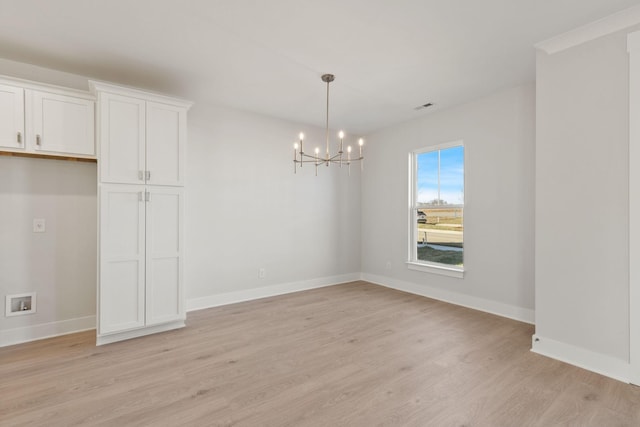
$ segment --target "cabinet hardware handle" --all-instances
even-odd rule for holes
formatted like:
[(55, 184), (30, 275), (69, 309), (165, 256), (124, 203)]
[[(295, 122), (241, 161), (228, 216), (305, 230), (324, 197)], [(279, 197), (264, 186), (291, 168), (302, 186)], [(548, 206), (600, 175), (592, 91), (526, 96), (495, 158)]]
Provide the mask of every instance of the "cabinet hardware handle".
[(41, 137), (40, 135), (36, 135), (36, 145), (39, 146), (41, 145)]
[(150, 200), (150, 193), (151, 192), (147, 191), (145, 193), (145, 199), (148, 203)]
[(21, 132), (17, 132), (17, 142), (21, 144), (22, 142), (22, 136)]
[(146, 180), (149, 181), (151, 176), (151, 172), (150, 171), (146, 171)]
[(138, 192), (138, 201), (141, 202), (143, 201), (143, 197), (142, 192)]
[(142, 181), (143, 179), (143, 172), (144, 171), (140, 170), (138, 172), (138, 180)]

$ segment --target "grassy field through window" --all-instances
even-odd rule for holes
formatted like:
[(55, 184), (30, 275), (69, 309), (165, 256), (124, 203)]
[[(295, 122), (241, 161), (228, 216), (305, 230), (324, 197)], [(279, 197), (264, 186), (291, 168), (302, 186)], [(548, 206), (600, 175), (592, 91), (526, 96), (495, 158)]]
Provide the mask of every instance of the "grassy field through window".
[(446, 208), (428, 208), (418, 209), (418, 212), (425, 215), (418, 215), (417, 234), (417, 259), (423, 261), (434, 262), (448, 265), (463, 266), (463, 208), (459, 207), (448, 207)]
[(464, 181), (464, 147), (460, 140), (412, 153), (414, 169), (411, 176), (414, 181), (413, 186), (412, 206), (414, 222), (412, 226), (412, 247), (414, 243), (416, 250), (410, 254), (411, 260), (443, 264), (450, 266), (463, 267), (463, 241)]

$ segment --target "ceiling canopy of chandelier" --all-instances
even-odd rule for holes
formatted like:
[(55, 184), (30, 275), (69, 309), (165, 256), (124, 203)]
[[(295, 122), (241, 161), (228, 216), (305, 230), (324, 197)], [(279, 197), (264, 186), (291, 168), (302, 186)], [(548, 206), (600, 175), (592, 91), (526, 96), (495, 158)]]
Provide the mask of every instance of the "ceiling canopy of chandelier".
[(341, 165), (347, 165), (350, 175), (350, 167), (352, 162), (360, 161), (362, 166), (364, 157), (362, 153), (364, 141), (361, 137), (358, 141), (359, 149), (358, 157), (352, 156), (352, 147), (349, 145), (345, 156), (343, 143), (345, 134), (342, 130), (338, 133), (339, 142), (338, 147), (338, 151), (333, 154), (330, 153), (329, 138), (329, 85), (336, 77), (331, 74), (325, 74), (321, 76), (322, 81), (326, 83), (327, 88), (326, 105), (326, 151), (324, 156), (321, 156), (319, 147), (315, 147), (314, 154), (309, 154), (305, 153), (303, 147), (304, 135), (301, 131), (299, 135), (299, 141), (294, 144), (294, 173), (296, 173), (298, 166), (302, 167), (304, 163), (314, 163), (316, 176), (318, 171), (318, 166), (324, 164), (328, 167), (330, 163)]

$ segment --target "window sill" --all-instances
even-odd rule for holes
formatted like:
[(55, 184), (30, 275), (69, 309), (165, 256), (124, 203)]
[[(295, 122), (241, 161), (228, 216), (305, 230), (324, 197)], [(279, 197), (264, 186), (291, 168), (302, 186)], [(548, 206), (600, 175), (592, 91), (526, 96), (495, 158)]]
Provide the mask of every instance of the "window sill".
[(410, 261), (406, 263), (408, 269), (418, 271), (436, 274), (457, 278), (464, 279), (464, 270), (460, 268), (454, 267), (449, 267), (438, 265), (429, 264), (413, 262)]

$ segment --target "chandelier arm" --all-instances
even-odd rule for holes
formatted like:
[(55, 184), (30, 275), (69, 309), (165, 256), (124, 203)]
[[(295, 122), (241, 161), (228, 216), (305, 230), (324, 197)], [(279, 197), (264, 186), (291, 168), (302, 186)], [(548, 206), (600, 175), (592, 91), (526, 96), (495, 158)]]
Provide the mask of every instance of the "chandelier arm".
[[(296, 159), (294, 162), (298, 164), (305, 163), (315, 163), (322, 164), (327, 163), (327, 160), (323, 158), (312, 158), (308, 160), (302, 160)], [(364, 158), (353, 158), (349, 160), (343, 159), (341, 163), (340, 160), (333, 159), (328, 161), (329, 163), (338, 164), (343, 163), (341, 164), (347, 165), (351, 163), (358, 162), (364, 160)]]
[(325, 161), (324, 159), (311, 157), (311, 158), (307, 160), (307, 159), (300, 160), (296, 159), (295, 162), (300, 164), (303, 163), (322, 163)]
[(302, 161), (298, 159), (294, 160), (297, 163), (311, 163), (316, 162), (320, 164), (327, 163), (327, 162), (335, 164), (341, 164), (339, 163), (346, 164), (364, 160), (364, 158), (353, 158), (348, 160), (346, 159), (331, 159), (327, 160), (323, 158), (317, 157), (319, 158), (313, 158), (302, 160)]
[(340, 161), (341, 155), (342, 154), (338, 153), (328, 159), (331, 162), (335, 163)]
[(340, 158), (340, 154), (336, 154), (328, 160), (332, 163), (339, 163), (341, 162), (345, 164), (348, 162), (360, 161), (364, 159), (364, 157), (350, 158), (351, 159)]
[[(310, 154), (302, 153), (303, 159), (309, 159), (303, 162), (313, 162), (317, 161), (321, 163), (325, 163), (328, 161), (332, 163), (345, 163), (348, 161), (343, 156), (341, 159), (340, 153), (336, 154), (328, 159), (313, 155), (308, 155)], [(349, 161), (353, 162), (354, 161), (359, 161), (364, 159), (364, 157), (359, 157), (355, 158), (351, 158)], [(296, 159), (296, 162), (302, 162), (298, 159)]]
[(312, 159), (315, 161), (324, 161), (326, 160), (320, 157), (315, 155), (311, 155), (304, 153), (302, 154), (302, 158), (311, 159)]

